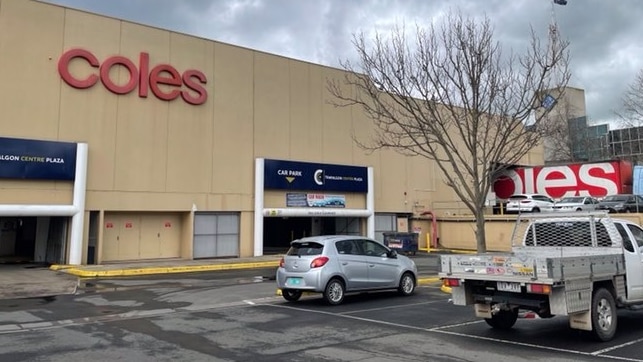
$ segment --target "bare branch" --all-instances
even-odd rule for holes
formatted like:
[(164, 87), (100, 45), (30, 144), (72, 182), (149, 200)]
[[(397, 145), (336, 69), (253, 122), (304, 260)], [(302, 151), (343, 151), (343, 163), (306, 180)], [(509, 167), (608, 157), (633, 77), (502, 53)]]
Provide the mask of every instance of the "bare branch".
[[(548, 42), (543, 45), (532, 30), (529, 46), (524, 54), (504, 53), (500, 44), (494, 40), (493, 27), (487, 17), (478, 22), (457, 12), (450, 12), (441, 26), (415, 27), (415, 37), (408, 37), (404, 26), (397, 27), (387, 36), (377, 33), (372, 40), (367, 40), (362, 32), (353, 36), (353, 44), (360, 60), (357, 67), (349, 62), (342, 63), (342, 67), (349, 72), (343, 81), (329, 81), (328, 88), (337, 106), (358, 106), (373, 123), (374, 129), (371, 139), (359, 139), (354, 132), (354, 140), (365, 150), (393, 149), (403, 154), (424, 157), (434, 161), (443, 174), (444, 181), (470, 210), (478, 220), (476, 234), (479, 252), (486, 250), (484, 235), (484, 210), (486, 198), (494, 175), (522, 158), (541, 141), (544, 130), (541, 126), (550, 109), (542, 108), (541, 104), (549, 89), (559, 89), (550, 95), (557, 99), (563, 96), (569, 78), (567, 42), (561, 41), (555, 27), (549, 34)], [(530, 116), (535, 118), (533, 125), (527, 128), (525, 122)]]
[(639, 72), (632, 83), (628, 87), (622, 99), (622, 103), (621, 110), (615, 112), (618, 117), (620, 118), (622, 126), (627, 128), (632, 127), (637, 127), (643, 125), (643, 69), (639, 71)]

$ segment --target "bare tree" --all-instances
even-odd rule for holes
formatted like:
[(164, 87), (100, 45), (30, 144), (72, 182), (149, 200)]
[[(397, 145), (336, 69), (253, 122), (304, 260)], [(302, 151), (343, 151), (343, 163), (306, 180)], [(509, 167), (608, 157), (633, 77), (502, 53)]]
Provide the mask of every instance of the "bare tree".
[[(529, 46), (524, 55), (503, 54), (500, 44), (494, 40), (492, 26), (486, 16), (479, 22), (452, 11), (446, 17), (442, 26), (416, 27), (416, 35), (408, 41), (403, 26), (395, 28), (387, 38), (378, 33), (368, 42), (363, 33), (354, 35), (353, 42), (359, 56), (359, 66), (355, 66), (348, 60), (341, 64), (348, 74), (343, 81), (328, 81), (328, 87), (337, 106), (360, 106), (375, 126), (371, 140), (360, 139), (353, 133), (354, 141), (366, 150), (393, 149), (403, 154), (423, 157), (435, 161), (442, 172), (444, 181), (475, 216), (477, 248), (479, 252), (486, 252), (485, 227), (485, 202), (494, 176), (519, 160), (541, 141), (543, 132), (538, 126), (550, 108), (542, 108), (542, 104), (552, 105), (563, 93), (569, 79), (567, 42), (560, 40), (555, 27), (550, 29), (548, 42), (543, 45), (532, 28)], [(525, 122), (531, 114), (532, 122), (527, 128)], [(559, 89), (550, 95), (547, 89)]]
[(623, 96), (621, 110), (615, 112), (621, 121), (621, 126), (628, 128), (631, 127), (637, 127), (643, 125), (643, 69), (641, 69), (633, 81), (628, 87)]

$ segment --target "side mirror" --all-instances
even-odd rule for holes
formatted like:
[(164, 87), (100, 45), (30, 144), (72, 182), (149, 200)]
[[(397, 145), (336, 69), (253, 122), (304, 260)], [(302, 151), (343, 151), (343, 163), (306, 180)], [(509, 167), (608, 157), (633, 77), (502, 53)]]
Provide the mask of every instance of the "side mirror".
[(391, 249), (388, 253), (387, 257), (390, 258), (394, 259), (397, 258), (397, 252), (395, 250)]

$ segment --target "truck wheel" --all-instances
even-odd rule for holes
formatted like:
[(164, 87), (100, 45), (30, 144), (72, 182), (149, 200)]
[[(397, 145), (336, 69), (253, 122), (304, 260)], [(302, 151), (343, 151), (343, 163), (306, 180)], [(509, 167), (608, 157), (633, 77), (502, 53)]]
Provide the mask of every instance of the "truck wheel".
[(616, 331), (617, 325), (616, 307), (613, 295), (606, 288), (599, 288), (593, 293), (591, 310), (592, 326), (592, 332), (599, 341), (608, 341), (612, 339)]
[(285, 300), (292, 302), (299, 300), (302, 295), (302, 291), (298, 290), (287, 289), (283, 289), (282, 291), (282, 295)]
[(485, 318), (486, 323), (495, 329), (499, 329), (504, 330), (512, 328), (516, 322), (518, 317), (518, 308), (507, 310), (500, 310), (490, 318)]

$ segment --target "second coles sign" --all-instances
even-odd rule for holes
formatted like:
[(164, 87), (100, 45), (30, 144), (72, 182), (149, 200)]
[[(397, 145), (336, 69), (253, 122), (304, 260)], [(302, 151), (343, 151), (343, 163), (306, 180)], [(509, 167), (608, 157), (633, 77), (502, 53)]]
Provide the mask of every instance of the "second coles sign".
[[(150, 90), (158, 99), (170, 101), (180, 97), (186, 102), (193, 105), (203, 104), (207, 99), (208, 94), (204, 86), (207, 82), (205, 74), (198, 70), (189, 69), (181, 73), (175, 68), (168, 64), (158, 64), (150, 68), (149, 54), (144, 52), (139, 53), (138, 66), (131, 60), (123, 56), (111, 56), (100, 62), (96, 56), (88, 50), (76, 48), (68, 50), (61, 55), (58, 64), (58, 70), (61, 77), (66, 83), (75, 88), (82, 89), (90, 88), (100, 81), (111, 92), (117, 94), (127, 94), (137, 89), (139, 97), (146, 99)], [(125, 84), (120, 84), (111, 79), (110, 74), (111, 69), (116, 66), (122, 67), (129, 72), (129, 76)], [(75, 58), (85, 63), (83, 69), (76, 74), (72, 74), (70, 70), (70, 64)], [(94, 72), (91, 68), (96, 68), (98, 72)]]

